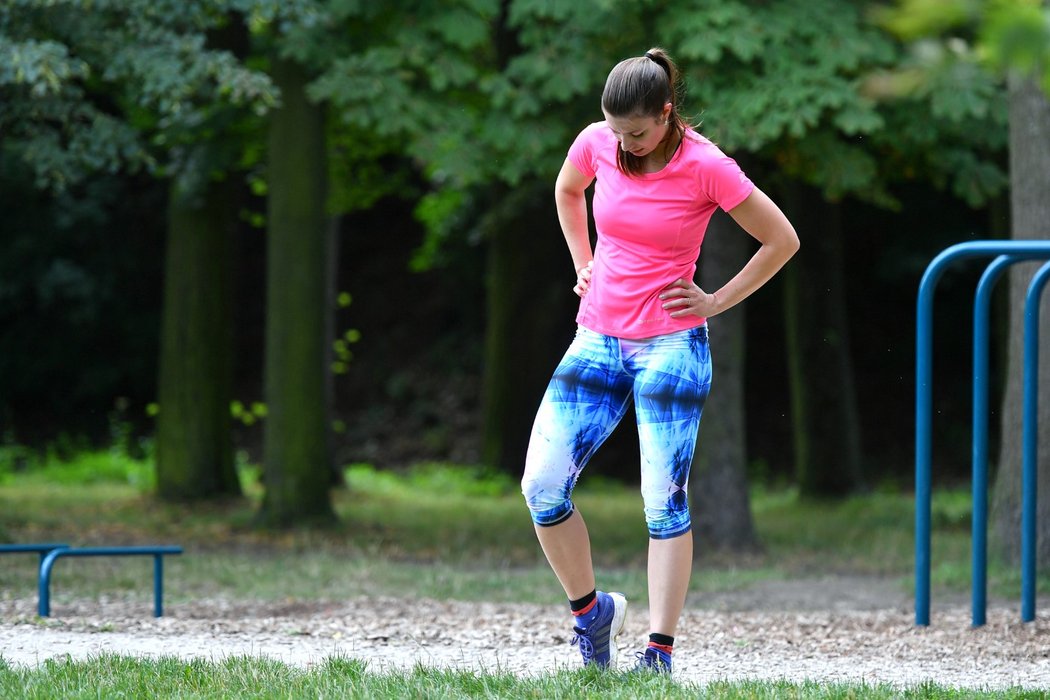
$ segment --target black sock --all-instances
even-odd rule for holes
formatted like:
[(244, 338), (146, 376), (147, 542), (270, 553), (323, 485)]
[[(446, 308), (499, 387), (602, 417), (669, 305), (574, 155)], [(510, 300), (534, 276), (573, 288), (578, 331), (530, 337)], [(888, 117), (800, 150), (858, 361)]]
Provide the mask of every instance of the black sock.
[(649, 643), (669, 648), (673, 646), (675, 637), (658, 633), (651, 633), (649, 636)]
[(583, 597), (575, 600), (570, 600), (570, 610), (574, 613), (587, 609), (596, 598), (596, 590), (593, 590)]

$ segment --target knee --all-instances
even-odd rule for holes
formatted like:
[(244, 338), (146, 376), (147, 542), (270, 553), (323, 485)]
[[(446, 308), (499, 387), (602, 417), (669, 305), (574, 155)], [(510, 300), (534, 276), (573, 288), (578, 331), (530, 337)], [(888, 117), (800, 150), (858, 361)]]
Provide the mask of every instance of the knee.
[(680, 491), (658, 504), (645, 503), (645, 516), (650, 538), (655, 539), (670, 539), (685, 534), (691, 530), (691, 519), (687, 497), (685, 491)]
[(547, 527), (559, 524), (569, 518), (574, 510), (574, 506), (568, 493), (561, 489), (553, 489), (548, 485), (540, 481), (528, 478), (527, 474), (521, 483), (522, 492), (533, 522), (538, 526)]

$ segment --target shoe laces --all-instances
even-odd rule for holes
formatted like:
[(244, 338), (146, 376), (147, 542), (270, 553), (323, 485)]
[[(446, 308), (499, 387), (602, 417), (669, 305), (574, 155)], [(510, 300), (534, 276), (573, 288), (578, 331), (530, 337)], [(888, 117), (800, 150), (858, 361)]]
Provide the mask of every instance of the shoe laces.
[(578, 627), (573, 627), (576, 634), (572, 640), (570, 645), (579, 646), (582, 657), (586, 660), (592, 659), (594, 655), (594, 651), (593, 642), (587, 634), (585, 630)]
[(644, 652), (635, 652), (635, 655), (638, 660), (636, 666), (637, 669), (653, 669), (651, 670), (666, 672), (670, 670), (670, 666), (657, 651), (648, 649)]

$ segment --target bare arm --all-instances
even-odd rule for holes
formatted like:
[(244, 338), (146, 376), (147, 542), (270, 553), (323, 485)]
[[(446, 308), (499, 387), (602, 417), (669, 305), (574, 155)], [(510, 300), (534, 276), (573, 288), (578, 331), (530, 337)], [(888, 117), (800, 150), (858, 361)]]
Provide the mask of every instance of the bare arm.
[(676, 318), (691, 315), (710, 317), (722, 312), (741, 302), (765, 284), (799, 249), (799, 241), (794, 228), (774, 202), (756, 187), (747, 199), (729, 212), (730, 216), (746, 231), (762, 245), (741, 270), (720, 289), (708, 294), (691, 280), (678, 279), (662, 292), (663, 306)]
[(574, 290), (581, 297), (585, 294), (589, 286), (591, 265), (593, 254), (590, 243), (585, 192), (593, 179), (585, 176), (567, 159), (559, 172), (555, 187), (555, 199), (559, 221), (569, 249), (577, 276), (577, 284)]

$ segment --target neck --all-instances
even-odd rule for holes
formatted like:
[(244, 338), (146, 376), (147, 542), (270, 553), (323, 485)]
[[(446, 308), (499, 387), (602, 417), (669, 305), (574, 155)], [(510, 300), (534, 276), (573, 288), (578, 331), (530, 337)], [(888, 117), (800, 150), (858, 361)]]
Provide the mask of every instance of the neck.
[(682, 141), (683, 135), (678, 133), (675, 129), (669, 126), (668, 131), (668, 135), (663, 144), (664, 157), (665, 163), (669, 163), (676, 153)]
[(646, 157), (647, 165), (652, 168), (659, 169), (668, 164), (673, 158), (681, 144), (682, 135), (677, 133), (673, 128), (669, 126), (667, 135), (661, 143), (660, 146)]

